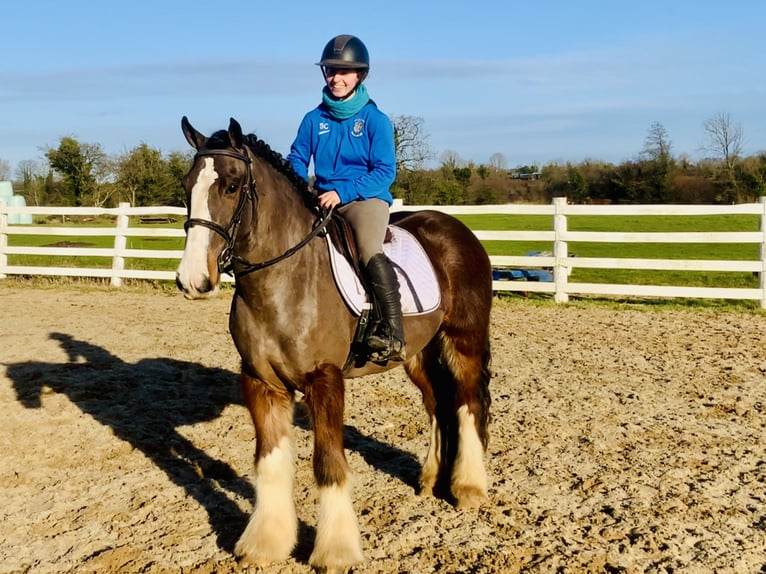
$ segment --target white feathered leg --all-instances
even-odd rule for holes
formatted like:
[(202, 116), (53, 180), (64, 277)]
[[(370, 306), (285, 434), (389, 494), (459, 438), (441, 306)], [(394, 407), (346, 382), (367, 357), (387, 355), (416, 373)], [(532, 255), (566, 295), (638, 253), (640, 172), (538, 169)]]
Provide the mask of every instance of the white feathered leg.
[(257, 463), (255, 482), (256, 500), (254, 510), (248, 523), (235, 548), (236, 555), (241, 557), (243, 565), (262, 565), (284, 560), (288, 558), (297, 541), (297, 519), (293, 495), (294, 470), (292, 444), (289, 437), (283, 437), (278, 447), (274, 449)]
[(458, 448), (451, 479), (451, 489), (458, 507), (478, 507), (487, 500), (487, 477), (483, 461), (484, 450), (475, 423), (475, 418), (466, 405), (462, 405), (457, 411), (458, 427)]
[(319, 515), (315, 545), (310, 558), (310, 565), (319, 568), (325, 568), (329, 571), (346, 568), (363, 561), (363, 556), (357, 519), (352, 504), (348, 482), (344, 485), (333, 485), (319, 488)]
[(426, 496), (431, 496), (437, 481), (441, 460), (441, 433), (436, 416), (431, 416), (431, 434), (428, 452), (422, 466), (420, 478), (420, 494)]

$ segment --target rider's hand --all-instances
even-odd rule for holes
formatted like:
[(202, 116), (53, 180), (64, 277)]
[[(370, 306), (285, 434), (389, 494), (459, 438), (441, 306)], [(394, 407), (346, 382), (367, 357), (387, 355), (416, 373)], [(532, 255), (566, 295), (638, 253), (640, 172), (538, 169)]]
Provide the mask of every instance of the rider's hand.
[(341, 200), (337, 192), (333, 190), (322, 193), (318, 198), (318, 202), (320, 206), (324, 209), (331, 209), (341, 204)]

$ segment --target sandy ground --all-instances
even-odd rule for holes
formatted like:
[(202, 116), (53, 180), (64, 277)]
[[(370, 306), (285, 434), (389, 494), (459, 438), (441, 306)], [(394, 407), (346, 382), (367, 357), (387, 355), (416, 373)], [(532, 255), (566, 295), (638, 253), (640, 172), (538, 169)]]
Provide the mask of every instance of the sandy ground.
[[(538, 304), (521, 299), (495, 305), (493, 320), (493, 420), (486, 462), (491, 479), (490, 504), (476, 511), (457, 510), (442, 500), (417, 496), (415, 486), (429, 435), (418, 393), (401, 370), (349, 382), (345, 435), (366, 559), (354, 573), (654, 572), (766, 572), (766, 313), (748, 312)], [(237, 358), (226, 329), (229, 297), (207, 302), (187, 302), (180, 295), (150, 291), (15, 286), (0, 288), (0, 399), (3, 417), (0, 457), (0, 572), (149, 572), (222, 573), (239, 571), (230, 553), (252, 507), (253, 430), (236, 382)], [(311, 435), (305, 413), (296, 409), (297, 497), (300, 542), (290, 561), (259, 570), (265, 573), (305, 573), (313, 542), (317, 500), (311, 472)]]

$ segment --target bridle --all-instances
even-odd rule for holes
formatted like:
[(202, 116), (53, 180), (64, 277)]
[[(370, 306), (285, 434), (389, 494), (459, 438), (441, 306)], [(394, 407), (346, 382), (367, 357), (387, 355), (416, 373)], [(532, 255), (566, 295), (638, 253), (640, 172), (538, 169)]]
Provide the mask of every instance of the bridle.
[[(225, 227), (213, 221), (199, 218), (188, 218), (184, 225), (184, 229), (187, 234), (191, 227), (198, 225), (209, 229), (223, 238), (226, 245), (219, 255), (217, 263), (219, 272), (232, 274), (237, 278), (250, 273), (273, 265), (289, 257), (306, 245), (309, 241), (324, 231), (332, 215), (332, 210), (321, 210), (317, 212), (317, 218), (308, 235), (297, 244), (278, 256), (263, 262), (253, 263), (235, 253), (235, 246), (242, 215), (247, 201), (252, 201), (254, 213), (258, 203), (258, 196), (252, 171), (252, 161), (248, 154), (226, 149), (204, 149), (197, 152), (194, 157), (195, 162), (198, 158), (220, 155), (233, 158), (243, 161), (247, 167), (247, 181), (241, 188), (239, 201), (230, 222)], [(240, 269), (234, 271), (235, 262)]]

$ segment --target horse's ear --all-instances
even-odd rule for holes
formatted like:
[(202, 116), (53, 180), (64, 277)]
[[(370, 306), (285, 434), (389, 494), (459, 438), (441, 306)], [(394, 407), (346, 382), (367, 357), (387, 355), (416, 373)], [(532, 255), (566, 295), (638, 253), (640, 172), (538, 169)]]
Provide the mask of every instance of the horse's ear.
[(231, 142), (233, 147), (237, 148), (241, 148), (243, 143), (243, 138), (242, 129), (239, 123), (234, 118), (230, 118), (229, 131)]
[(181, 122), (182, 130), (188, 143), (193, 147), (198, 150), (202, 147), (207, 140), (208, 139), (195, 129), (190, 123), (187, 117), (183, 115)]

